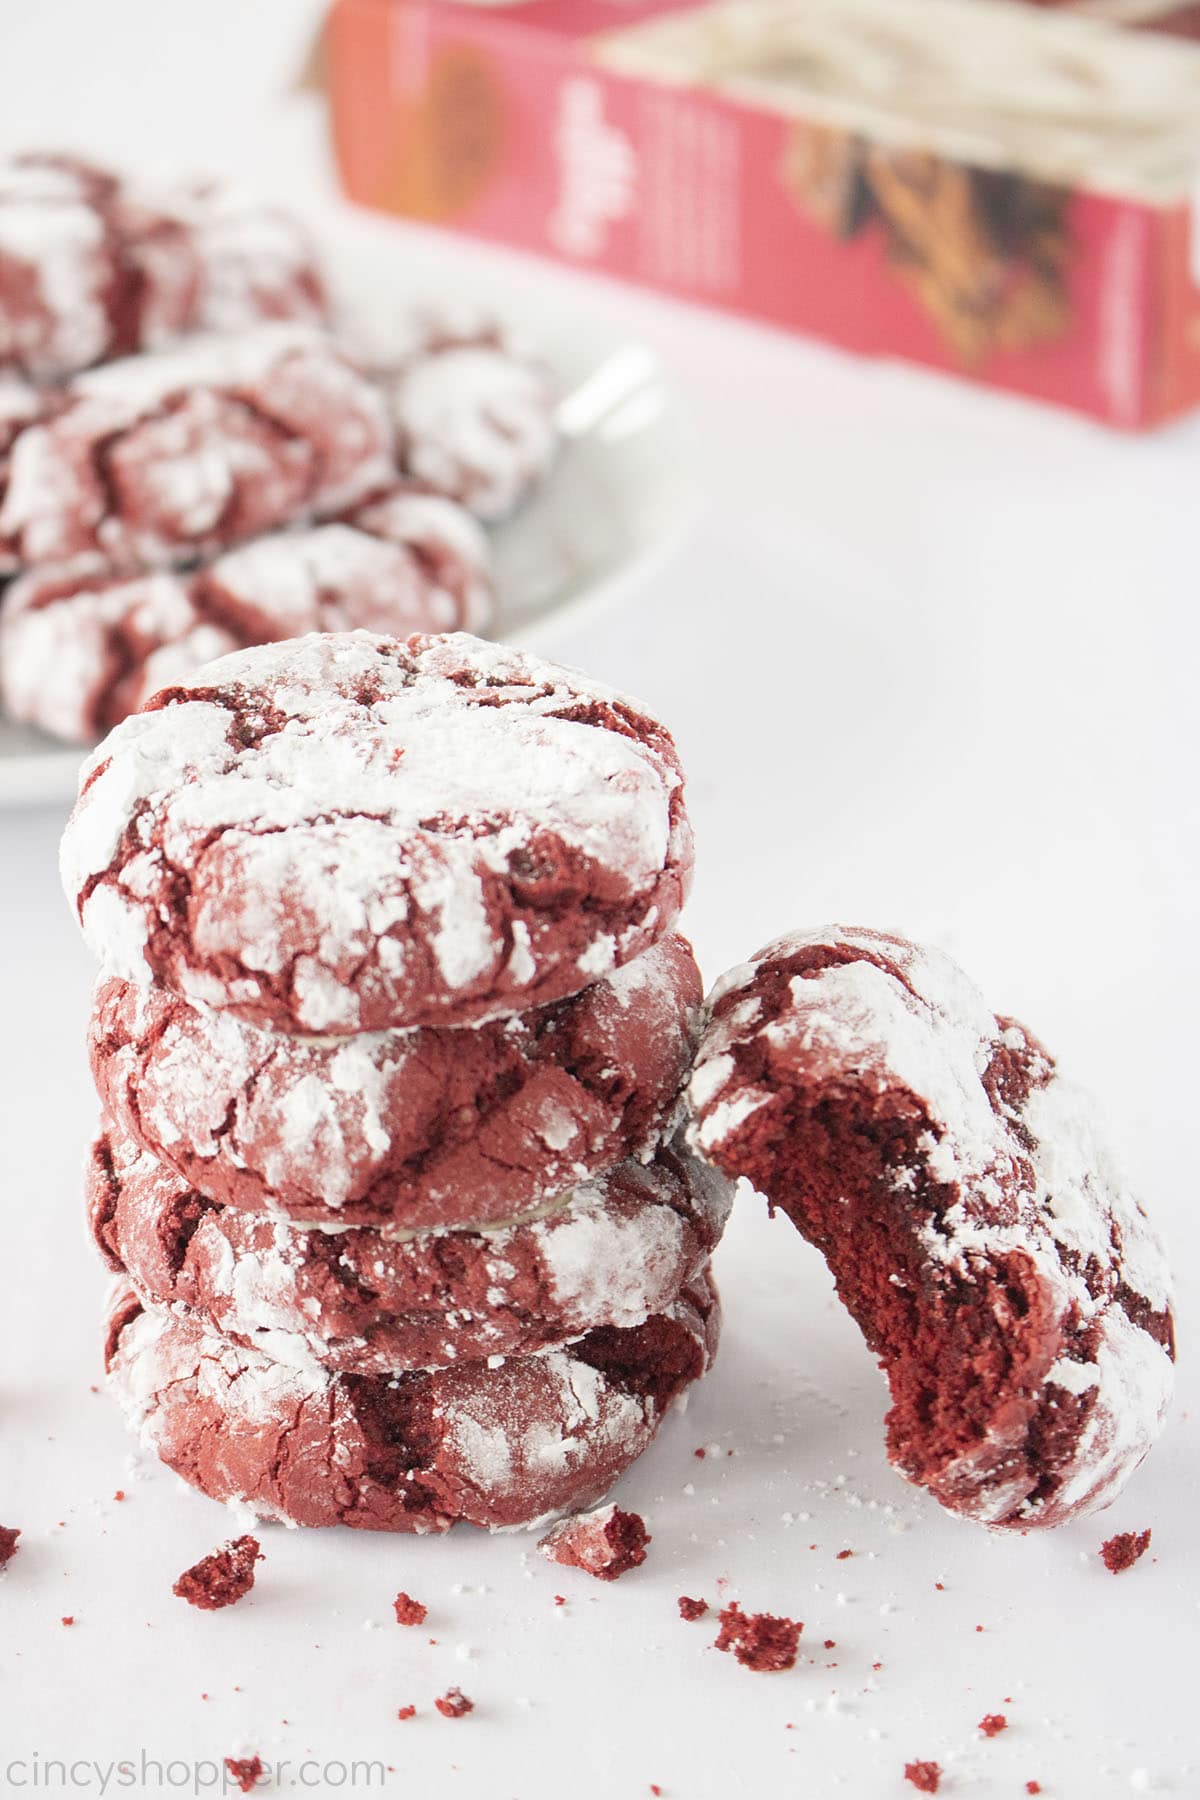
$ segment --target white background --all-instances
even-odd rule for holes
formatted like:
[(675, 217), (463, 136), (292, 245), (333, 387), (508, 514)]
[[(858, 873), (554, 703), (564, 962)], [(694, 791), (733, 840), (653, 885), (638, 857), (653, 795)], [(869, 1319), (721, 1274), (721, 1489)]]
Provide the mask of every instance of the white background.
[[(719, 1261), (728, 1326), (719, 1369), (618, 1491), (655, 1533), (646, 1567), (613, 1587), (548, 1567), (522, 1538), (413, 1540), (269, 1530), (255, 1593), (229, 1613), (201, 1616), (170, 1596), (174, 1576), (229, 1532), (227, 1516), (155, 1467), (134, 1463), (113, 1405), (96, 1392), (101, 1274), (81, 1239), (78, 1169), (93, 1117), (81, 1050), (91, 971), (55, 884), (55, 813), (0, 817), (0, 1164), (5, 1290), (0, 1316), (0, 1522), (23, 1526), (22, 1552), (0, 1581), (0, 1779), (16, 1794), (41, 1759), (212, 1758), (253, 1749), (267, 1760), (382, 1758), (389, 1792), (493, 1800), (638, 1800), (657, 1782), (668, 1800), (732, 1796), (903, 1796), (905, 1760), (937, 1758), (947, 1795), (1018, 1796), (1032, 1777), (1051, 1798), (1200, 1793), (1195, 1687), (1199, 1592), (1191, 1320), (1196, 1299), (1196, 532), (1200, 421), (1142, 441), (887, 366), (869, 365), (522, 261), (462, 251), (483, 292), (549, 294), (661, 349), (696, 412), (710, 468), (697, 529), (653, 583), (542, 639), (545, 648), (643, 696), (675, 730), (689, 771), (700, 864), (688, 921), (708, 978), (783, 928), (830, 918), (895, 925), (939, 942), (1107, 1097), (1113, 1128), (1175, 1250), (1183, 1325), (1180, 1394), (1164, 1441), (1109, 1514), (1042, 1538), (996, 1539), (945, 1518), (890, 1474), (880, 1452), (884, 1389), (813, 1254), (746, 1193)], [(333, 196), (318, 103), (286, 92), (315, 23), (313, 0), (9, 0), (0, 17), (1, 147), (67, 143), (170, 172), (210, 166), (316, 207)], [(792, 1673), (758, 1677), (711, 1650), (713, 1624), (679, 1622), (681, 1592), (802, 1617), (807, 1659)], [(1152, 1525), (1154, 1559), (1113, 1580), (1094, 1554), (1109, 1532)], [(428, 1631), (397, 1629), (388, 1604), (400, 1586), (428, 1602)], [(478, 1706), (461, 1724), (431, 1714), (431, 1698), (458, 1682)], [(998, 1709), (1011, 1729), (985, 1743), (975, 1723)], [(101, 1776), (78, 1767), (75, 1787), (98, 1793)]]

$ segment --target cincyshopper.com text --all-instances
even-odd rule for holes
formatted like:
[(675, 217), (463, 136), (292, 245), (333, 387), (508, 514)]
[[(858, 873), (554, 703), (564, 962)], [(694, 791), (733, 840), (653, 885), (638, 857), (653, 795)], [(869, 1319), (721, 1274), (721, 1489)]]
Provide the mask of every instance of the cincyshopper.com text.
[[(105, 1761), (85, 1758), (63, 1759), (37, 1752), (9, 1758), (0, 1750), (0, 1780), (4, 1794), (74, 1792), (98, 1796), (123, 1793), (170, 1793), (195, 1796), (240, 1794), (243, 1790), (237, 1775), (229, 1769), (223, 1759), (187, 1759), (152, 1756), (143, 1750), (134, 1756)], [(323, 1761), (310, 1758), (269, 1762), (263, 1759), (258, 1784), (268, 1792), (284, 1790), (349, 1793), (383, 1789), (390, 1773), (382, 1761), (332, 1759)]]

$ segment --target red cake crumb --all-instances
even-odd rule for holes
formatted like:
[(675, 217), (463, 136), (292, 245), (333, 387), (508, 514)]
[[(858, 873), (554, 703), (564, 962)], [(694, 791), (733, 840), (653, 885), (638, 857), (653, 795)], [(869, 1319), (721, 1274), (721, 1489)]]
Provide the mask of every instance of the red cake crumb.
[(705, 1447), (697, 1447), (693, 1452), (694, 1457), (701, 1460), (705, 1459), (707, 1452)]
[(1030, 1795), (1040, 1795), (1042, 1791), (1040, 1783), (1036, 1780), (1026, 1781), (1025, 1788), (1026, 1793)]
[(684, 1621), (693, 1622), (704, 1616), (709, 1610), (708, 1602), (701, 1598), (693, 1598), (686, 1596), (680, 1596), (677, 1601), (680, 1616)]
[(114, 1491), (113, 1499), (117, 1502), (123, 1502), (126, 1498), (125, 1490), (120, 1489)]
[(64, 1627), (72, 1627), (75, 1623), (75, 1615), (64, 1615), (61, 1619), (61, 1625)]
[(1115, 1574), (1130, 1568), (1145, 1552), (1151, 1542), (1151, 1529), (1140, 1532), (1126, 1532), (1115, 1535), (1103, 1544), (1099, 1553), (1108, 1571)]
[(0, 1527), (0, 1569), (4, 1568), (10, 1562), (17, 1552), (21, 1528), (14, 1528)]
[(827, 1650), (830, 1650), (836, 1647), (836, 1641), (834, 1640), (828, 1639), (824, 1641), (823, 1647)]
[(560, 1607), (565, 1606), (566, 1602), (565, 1596), (556, 1593), (553, 1597), (553, 1602), (556, 1607)]
[(397, 1720), (406, 1721), (416, 1716), (416, 1707), (412, 1704), (407, 1704), (397, 1709)]
[(434, 1703), (437, 1710), (443, 1717), (455, 1719), (464, 1717), (474, 1709), (474, 1703), (457, 1687), (452, 1687), (442, 1696), (437, 1698)]
[(226, 1769), (232, 1779), (245, 1794), (251, 1792), (259, 1778), (264, 1773), (261, 1757), (255, 1755), (247, 1758), (236, 1758), (228, 1757), (224, 1759)]
[(939, 1764), (931, 1761), (915, 1761), (905, 1765), (905, 1778), (921, 1793), (936, 1794), (939, 1788), (942, 1772)]
[(401, 1590), (397, 1595), (394, 1602), (396, 1620), (400, 1625), (408, 1627), (423, 1624), (427, 1617), (427, 1607)]
[(979, 1723), (979, 1730), (988, 1738), (994, 1737), (1007, 1728), (1007, 1717), (1002, 1714), (988, 1714)]
[(837, 1553), (836, 1560), (844, 1560), (852, 1557), (854, 1553), (852, 1549), (846, 1548)]
[(740, 1664), (756, 1672), (774, 1672), (786, 1670), (795, 1664), (802, 1623), (766, 1613), (747, 1615), (735, 1601), (719, 1613), (720, 1631), (715, 1643), (717, 1650), (732, 1651)]
[(640, 1515), (622, 1511), (614, 1505), (566, 1519), (541, 1540), (538, 1547), (547, 1558), (563, 1566), (579, 1568), (601, 1580), (614, 1580), (646, 1561), (646, 1548), (651, 1538)]
[(186, 1570), (173, 1585), (172, 1593), (201, 1610), (217, 1610), (237, 1602), (254, 1586), (256, 1561), (263, 1559), (260, 1544), (254, 1536), (246, 1535), (227, 1543)]
[(653, 1783), (649, 1783), (649, 1790), (652, 1796), (660, 1797), (664, 1791), (659, 1784)]

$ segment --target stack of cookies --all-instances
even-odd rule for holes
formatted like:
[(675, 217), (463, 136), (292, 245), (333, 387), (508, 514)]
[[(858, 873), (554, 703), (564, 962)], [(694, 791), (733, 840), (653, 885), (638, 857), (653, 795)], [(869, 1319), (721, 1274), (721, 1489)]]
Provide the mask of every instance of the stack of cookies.
[(676, 1138), (680, 1093), (692, 1064), (702, 987), (688, 944), (672, 932), (690, 880), (692, 849), (677, 755), (667, 732), (634, 703), (559, 667), (461, 635), (394, 640), (357, 631), (241, 651), (156, 694), (90, 758), (63, 848), (64, 884), (102, 965), (89, 1046), (106, 1117), (88, 1178), (91, 1228), (118, 1280), (106, 1350), (112, 1382), (144, 1442), (196, 1487), (269, 1519), (434, 1532), (460, 1518), (491, 1528), (524, 1526), (593, 1504), (651, 1440), (668, 1408), (711, 1363), (719, 1318), (708, 1263), (728, 1216), (731, 1188)]

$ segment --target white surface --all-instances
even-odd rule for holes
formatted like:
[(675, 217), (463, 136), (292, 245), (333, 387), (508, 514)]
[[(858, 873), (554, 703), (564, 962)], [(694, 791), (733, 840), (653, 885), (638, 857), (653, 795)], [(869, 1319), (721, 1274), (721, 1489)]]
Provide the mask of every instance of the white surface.
[[(939, 1759), (946, 1794), (1019, 1799), (1030, 1777), (1054, 1800), (1200, 1792), (1194, 1681), (1197, 1605), (1195, 1380), (1190, 1350), (1199, 1230), (1193, 1192), (1197, 983), (1194, 521), (1200, 421), (1136, 443), (1081, 424), (506, 259), (506, 278), (569, 311), (578, 303), (667, 354), (706, 424), (712, 481), (699, 530), (652, 584), (540, 645), (642, 694), (674, 727), (689, 769), (700, 866), (688, 920), (709, 977), (782, 928), (829, 917), (896, 924), (940, 942), (1109, 1100), (1113, 1126), (1176, 1250), (1184, 1357), (1175, 1414), (1161, 1446), (1109, 1514), (1040, 1539), (996, 1540), (944, 1518), (889, 1474), (880, 1455), (881, 1386), (814, 1257), (745, 1195), (719, 1262), (729, 1327), (717, 1373), (618, 1491), (655, 1532), (646, 1567), (610, 1588), (543, 1564), (521, 1538), (407, 1541), (269, 1531), (256, 1592), (229, 1614), (196, 1615), (169, 1594), (175, 1575), (232, 1529), (225, 1516), (159, 1470), (129, 1471), (130, 1446), (96, 1376), (101, 1275), (79, 1235), (78, 1167), (91, 1119), (81, 1045), (91, 970), (56, 891), (51, 811), (0, 820), (0, 985), (5, 1007), (0, 1146), (9, 1292), (0, 1317), (0, 1520), (25, 1527), (24, 1549), (0, 1582), (0, 1778), (12, 1757), (204, 1759), (255, 1748), (268, 1760), (380, 1758), (392, 1767), (382, 1792), (483, 1800), (619, 1800), (661, 1785), (666, 1800), (903, 1798), (906, 1759)], [(310, 103), (275, 104), (313, 9), (291, 0), (13, 7), (0, 32), (6, 142), (56, 137), (180, 165), (210, 160), (305, 199), (329, 185)], [(717, 1596), (718, 1577), (746, 1604), (803, 1617), (808, 1661), (791, 1674), (757, 1677), (710, 1650), (713, 1626), (678, 1621), (677, 1594)], [(1155, 1559), (1114, 1580), (1094, 1556), (1111, 1531), (1152, 1525)], [(399, 1586), (430, 1604), (428, 1630), (401, 1632), (388, 1607)], [(431, 1714), (432, 1697), (458, 1682), (478, 1704), (460, 1724)], [(974, 1724), (998, 1709), (1012, 1728), (984, 1743)], [(715, 1440), (737, 1455), (697, 1462), (691, 1449)], [(487, 291), (493, 258), (462, 252)], [(60, 81), (64, 43), (87, 82)]]
[[(468, 315), (481, 301), (536, 346), (554, 371), (562, 398), (563, 442), (555, 465), (531, 502), (491, 531), (496, 608), (491, 634), (513, 643), (536, 642), (551, 613), (578, 616), (604, 606), (627, 584), (648, 578), (670, 552), (694, 513), (697, 495), (695, 434), (685, 404), (671, 391), (658, 356), (585, 308), (564, 308), (499, 271), (490, 273), (482, 293), (478, 269), (459, 256), (451, 239), (430, 238), (414, 258), (405, 237), (374, 216), (328, 203), (320, 209), (319, 244), (337, 301), (380, 354), (396, 339), (396, 319), (435, 301)], [(72, 799), (82, 751), (0, 716), (0, 807)]]

